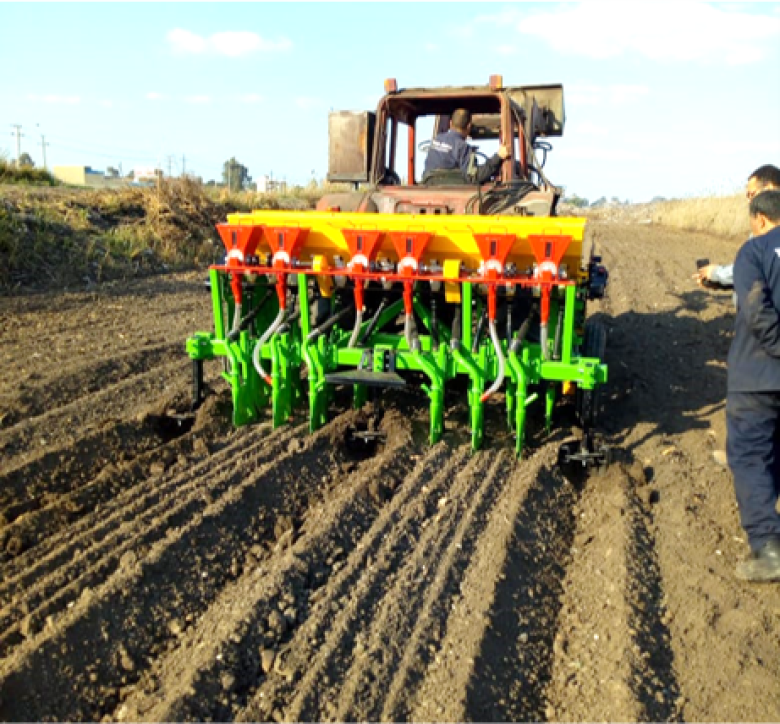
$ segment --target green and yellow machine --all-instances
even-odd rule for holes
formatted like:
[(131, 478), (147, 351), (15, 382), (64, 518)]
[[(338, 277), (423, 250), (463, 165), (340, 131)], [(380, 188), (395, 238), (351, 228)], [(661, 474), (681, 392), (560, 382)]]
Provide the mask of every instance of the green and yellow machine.
[[(203, 360), (226, 358), (225, 378), (232, 388), (235, 425), (249, 424), (261, 418), (270, 404), (274, 426), (285, 424), (296, 406), (308, 404), (311, 431), (326, 423), (336, 386), (351, 385), (356, 408), (366, 403), (370, 387), (392, 388), (419, 383), (430, 400), (430, 443), (440, 440), (444, 430), (445, 387), (459, 377), (466, 378), (473, 449), (479, 449), (483, 441), (485, 406), (503, 394), (509, 428), (514, 429), (517, 455), (522, 455), (527, 410), (539, 399), (549, 430), (557, 395), (575, 393), (584, 435), (579, 443), (562, 447), (562, 461), (604, 465), (607, 453), (594, 440), (595, 392), (606, 380), (603, 327), (586, 323), (586, 300), (603, 295), (608, 275), (599, 259), (585, 253), (585, 220), (555, 215), (560, 190), (548, 183), (536, 158), (541, 135), (560, 135), (564, 124), (561, 86), (503, 88), (500, 77), (492, 76), (490, 86), (399, 91), (391, 80), (375, 114), (331, 114), (330, 180), (354, 183), (355, 191), (324, 196), (316, 211), (259, 211), (232, 215), (217, 227), (226, 249), (225, 262), (210, 269), (215, 331), (196, 333), (186, 344), (193, 363), (196, 403), (203, 395)], [(419, 182), (417, 131), (422, 118), (432, 116), (436, 133), (461, 106), (472, 110), (479, 141), (498, 140), (512, 149), (497, 179), (479, 188), (459, 182), (431, 187)], [(406, 153), (398, 148), (405, 137)]]

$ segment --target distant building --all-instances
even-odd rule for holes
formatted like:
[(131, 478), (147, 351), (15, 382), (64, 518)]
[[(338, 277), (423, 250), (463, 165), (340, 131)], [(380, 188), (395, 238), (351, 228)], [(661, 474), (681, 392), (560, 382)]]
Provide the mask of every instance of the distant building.
[(284, 192), (286, 189), (286, 182), (274, 179), (268, 175), (262, 175), (255, 185), (256, 187), (256, 191), (260, 193), (270, 193), (276, 191), (280, 191)]
[(124, 186), (129, 182), (125, 179), (119, 178), (98, 170), (93, 169), (89, 166), (55, 166), (52, 171), (53, 175), (59, 180), (66, 184), (80, 186), (85, 186), (97, 188), (107, 188)]
[(133, 169), (133, 180), (137, 183), (141, 184), (150, 183), (155, 183), (159, 177), (163, 176), (162, 170), (153, 166), (138, 166)]

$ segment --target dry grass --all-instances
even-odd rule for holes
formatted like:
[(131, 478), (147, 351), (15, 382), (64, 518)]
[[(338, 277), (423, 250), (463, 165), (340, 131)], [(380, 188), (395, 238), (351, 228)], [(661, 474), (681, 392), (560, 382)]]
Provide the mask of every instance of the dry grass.
[(743, 194), (730, 196), (687, 199), (662, 202), (654, 205), (649, 216), (654, 223), (694, 231), (703, 231), (726, 237), (741, 237), (746, 238), (749, 233), (749, 225), (748, 204)]
[(81, 287), (106, 280), (150, 273), (173, 268), (196, 268), (220, 260), (224, 252), (214, 224), (224, 221), (228, 213), (263, 208), (312, 209), (324, 189), (314, 189), (283, 195), (262, 195), (246, 192), (236, 193), (208, 189), (188, 178), (163, 181), (159, 187), (109, 189), (0, 187), (0, 290), (5, 293), (54, 287)]
[(749, 233), (748, 203), (743, 194), (735, 194), (730, 196), (716, 196), (663, 201), (641, 204), (608, 204), (596, 207), (576, 208), (563, 204), (558, 208), (561, 215), (585, 216), (590, 219), (630, 224), (654, 224), (692, 231), (704, 232), (732, 239), (746, 239)]

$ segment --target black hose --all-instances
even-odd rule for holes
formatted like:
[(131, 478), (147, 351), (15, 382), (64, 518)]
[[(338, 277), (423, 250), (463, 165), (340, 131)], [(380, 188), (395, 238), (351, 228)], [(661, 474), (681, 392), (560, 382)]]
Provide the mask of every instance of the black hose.
[(326, 320), (323, 323), (311, 330), (307, 337), (307, 341), (311, 342), (315, 340), (320, 336), (326, 332), (338, 322), (349, 314), (353, 312), (354, 308), (349, 306), (344, 308), (337, 313)]
[(456, 350), (460, 347), (462, 335), (462, 327), (461, 320), (462, 316), (461, 307), (457, 306), (453, 317), (451, 339), (451, 349)]
[(360, 336), (358, 344), (362, 344), (363, 341), (369, 339), (373, 333), (378, 323), (380, 317), (382, 313), (387, 306), (387, 296), (384, 296), (380, 302), (375, 313), (370, 320), (365, 330), (364, 334)]
[(530, 329), (531, 324), (538, 314), (538, 306), (534, 305), (526, 318), (521, 325), (516, 336), (512, 341), (509, 352), (516, 353), (527, 335)]
[(436, 297), (431, 297), (431, 313), (430, 334), (433, 351), (437, 351), (439, 347), (439, 341), (438, 324), (436, 302)]
[(281, 334), (289, 332), (291, 327), (291, 324), (296, 321), (300, 318), (301, 314), (300, 307), (295, 312), (285, 319), (284, 323), (281, 325), (277, 331), (277, 334)]
[(254, 320), (268, 299), (273, 295), (274, 291), (269, 288), (259, 302), (246, 316), (242, 318), (237, 329), (231, 331), (227, 336), (226, 340), (230, 342), (235, 341), (239, 336), (240, 332), (245, 330)]
[(554, 341), (553, 356), (553, 360), (561, 360), (561, 343), (563, 320), (564, 315), (559, 302), (558, 307), (558, 311)]
[(487, 316), (487, 310), (483, 309), (482, 313), (478, 321), (473, 341), (472, 348), (472, 354), (476, 354), (480, 344), (482, 335), (483, 335)]

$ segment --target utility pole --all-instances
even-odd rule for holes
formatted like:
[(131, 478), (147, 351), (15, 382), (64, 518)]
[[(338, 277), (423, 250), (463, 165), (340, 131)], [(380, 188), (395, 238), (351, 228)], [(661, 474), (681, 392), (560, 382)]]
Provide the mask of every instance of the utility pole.
[[(21, 152), (20, 141), (21, 137), (25, 134), (21, 134), (21, 124), (11, 124), (11, 127), (17, 129), (15, 130), (16, 140), (16, 162), (17, 168), (19, 165)], [(10, 135), (14, 135), (13, 133)]]
[(186, 158), (184, 154), (182, 154), (182, 163), (181, 176), (185, 176), (186, 174)]
[(168, 166), (168, 178), (171, 178), (171, 173), (173, 156), (168, 154), (167, 158)]
[(46, 171), (47, 169), (46, 148), (49, 144), (45, 142), (45, 138), (43, 134), (41, 134), (41, 143), (43, 159), (43, 166)]

